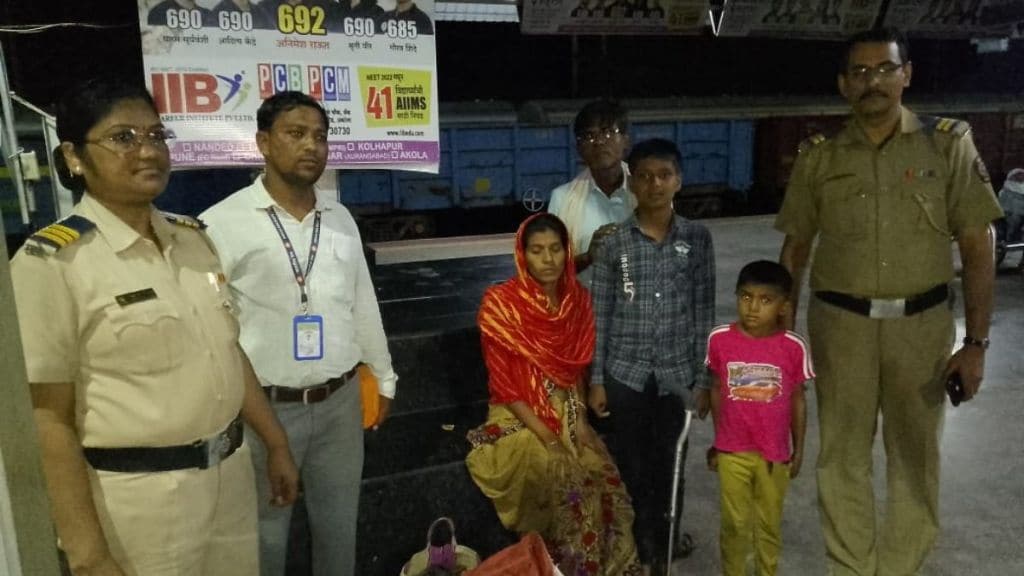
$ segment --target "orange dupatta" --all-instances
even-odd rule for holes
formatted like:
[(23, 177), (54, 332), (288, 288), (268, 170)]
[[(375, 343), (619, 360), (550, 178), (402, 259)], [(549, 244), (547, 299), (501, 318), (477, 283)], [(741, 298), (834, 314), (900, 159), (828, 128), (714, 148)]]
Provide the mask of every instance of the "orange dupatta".
[(565, 269), (559, 281), (560, 304), (556, 313), (549, 310), (547, 298), (540, 286), (528, 273), (522, 241), (523, 230), (537, 215), (521, 223), (515, 239), (516, 277), (485, 291), (478, 317), (484, 359), (488, 369), (491, 404), (507, 404), (518, 401), (524, 401), (556, 435), (561, 431), (559, 420), (547, 397), (544, 380), (550, 380), (557, 388), (568, 389), (576, 386), (591, 361), (595, 343), (595, 327), (590, 295), (576, 279), (571, 247), (567, 245)]

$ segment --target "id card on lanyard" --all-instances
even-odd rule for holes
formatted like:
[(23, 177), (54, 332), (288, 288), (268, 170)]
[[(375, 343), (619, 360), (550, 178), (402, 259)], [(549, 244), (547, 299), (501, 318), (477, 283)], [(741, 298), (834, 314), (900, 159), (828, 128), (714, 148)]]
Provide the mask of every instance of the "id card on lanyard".
[(305, 270), (301, 267), (293, 246), (273, 206), (269, 206), (266, 210), (285, 248), (293, 274), (300, 290), (300, 313), (293, 317), (293, 358), (298, 361), (318, 360), (323, 358), (323, 317), (308, 313), (310, 308), (307, 282), (315, 261), (319, 243), (321, 223), (321, 211), (315, 211), (313, 233)]
[(298, 315), (293, 318), (293, 353), (296, 361), (323, 359), (323, 321), (320, 315)]

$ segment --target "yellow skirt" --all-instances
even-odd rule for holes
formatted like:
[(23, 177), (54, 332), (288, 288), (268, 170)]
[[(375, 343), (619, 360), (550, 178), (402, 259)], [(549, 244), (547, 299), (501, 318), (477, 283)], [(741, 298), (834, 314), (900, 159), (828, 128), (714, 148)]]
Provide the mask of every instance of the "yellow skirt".
[(630, 576), (641, 573), (632, 532), (634, 515), (630, 500), (617, 469), (608, 454), (587, 448), (579, 449), (576, 444), (576, 407), (580, 406), (573, 391), (567, 394), (561, 391), (548, 396), (562, 423), (561, 440), (571, 454), (570, 458), (553, 457), (542, 441), (532, 432), (504, 405), (490, 405), (487, 423), (469, 432), (467, 438), (473, 446), (466, 461), (471, 476), (483, 493), (493, 502), (499, 518), (505, 527), (520, 534), (536, 532), (541, 535), (555, 562), (564, 573), (603, 576)]

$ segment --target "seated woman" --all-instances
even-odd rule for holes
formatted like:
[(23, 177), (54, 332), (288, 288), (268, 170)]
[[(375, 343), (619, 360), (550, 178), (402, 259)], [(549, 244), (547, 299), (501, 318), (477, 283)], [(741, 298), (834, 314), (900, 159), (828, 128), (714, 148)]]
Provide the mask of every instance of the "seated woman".
[(577, 282), (565, 225), (554, 215), (539, 214), (525, 221), (518, 230), (515, 247), (517, 277), (486, 290), (478, 317), (484, 357), (489, 373), (490, 406), (487, 422), (466, 436), (473, 446), (466, 462), (475, 484), (492, 500), (504, 527), (519, 533), (539, 532), (560, 570), (571, 575), (624, 575), (641, 574), (632, 533), (633, 511), (621, 479), (604, 446), (587, 421), (583, 376), (591, 360), (595, 343), (594, 322), (589, 293)]

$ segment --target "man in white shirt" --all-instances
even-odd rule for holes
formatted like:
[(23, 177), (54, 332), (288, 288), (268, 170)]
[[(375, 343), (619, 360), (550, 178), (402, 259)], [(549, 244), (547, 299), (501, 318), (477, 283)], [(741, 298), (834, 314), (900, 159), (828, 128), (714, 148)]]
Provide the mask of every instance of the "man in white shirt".
[[(240, 322), (240, 343), (250, 358), (261, 383), (289, 437), (290, 445), (300, 470), (311, 525), (313, 576), (347, 576), (355, 574), (356, 527), (363, 457), (363, 438), (360, 393), (356, 368), (360, 362), (368, 365), (379, 382), (381, 412), (377, 426), (385, 419), (397, 386), (380, 314), (356, 224), (346, 208), (314, 186), (326, 166), (328, 118), (320, 104), (300, 92), (284, 92), (268, 98), (258, 110), (256, 142), (266, 162), (264, 175), (201, 214), (221, 259)], [(266, 481), (258, 480), (262, 576), (284, 576), (291, 508), (271, 508)], [(257, 475), (262, 479), (263, 447), (258, 438), (246, 430), (246, 440), (252, 448)]]
[(570, 237), (579, 281), (590, 290), (592, 273), (590, 267), (604, 238), (615, 231), (615, 226), (630, 216), (636, 206), (636, 200), (628, 186), (628, 169), (622, 160), (629, 145), (627, 112), (620, 104), (607, 100), (598, 100), (586, 104), (576, 116), (573, 126), (578, 152), (587, 168), (571, 181), (554, 189), (549, 200), (548, 212), (557, 216), (566, 224)]

